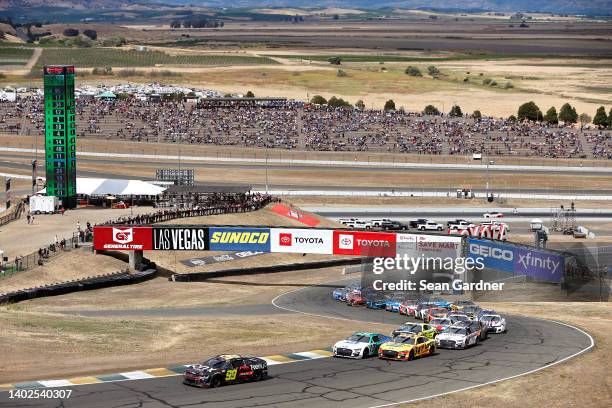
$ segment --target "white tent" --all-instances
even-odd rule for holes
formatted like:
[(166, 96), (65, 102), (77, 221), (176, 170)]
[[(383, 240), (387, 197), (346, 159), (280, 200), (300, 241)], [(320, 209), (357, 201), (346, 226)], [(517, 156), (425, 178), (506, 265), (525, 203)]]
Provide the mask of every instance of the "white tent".
[[(123, 196), (138, 195), (154, 196), (162, 194), (165, 188), (157, 186), (153, 184), (139, 180), (119, 179), (84, 178), (77, 178), (76, 186), (78, 195), (100, 196), (111, 195)], [(45, 188), (38, 193), (46, 193)]]

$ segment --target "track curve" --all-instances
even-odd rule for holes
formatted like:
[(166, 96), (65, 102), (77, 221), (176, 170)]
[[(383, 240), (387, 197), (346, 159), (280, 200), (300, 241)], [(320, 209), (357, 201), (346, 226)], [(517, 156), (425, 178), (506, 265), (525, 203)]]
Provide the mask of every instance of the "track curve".
[[(532, 318), (513, 316), (508, 319), (508, 334), (494, 335), (477, 346), (466, 350), (440, 350), (436, 355), (406, 363), (382, 361), (378, 359), (350, 360), (328, 358), (275, 366), (270, 369), (271, 378), (265, 381), (209, 390), (196, 389), (182, 385), (180, 377), (171, 377), (87, 385), (74, 387), (72, 397), (61, 402), (56, 400), (8, 400), (8, 393), (0, 393), (0, 406), (26, 407), (173, 407), (178, 408), (195, 406), (220, 408), (273, 406), (281, 408), (308, 407), (324, 408), (363, 407), (379, 407), (433, 397), (476, 387), (527, 374), (564, 361), (588, 350), (594, 345), (592, 337), (582, 330), (560, 323)], [(386, 323), (401, 323), (407, 319), (394, 313), (347, 307), (344, 303), (332, 301), (329, 285), (298, 289), (279, 296), (272, 301), (274, 305), (285, 312), (309, 314), (329, 318)]]

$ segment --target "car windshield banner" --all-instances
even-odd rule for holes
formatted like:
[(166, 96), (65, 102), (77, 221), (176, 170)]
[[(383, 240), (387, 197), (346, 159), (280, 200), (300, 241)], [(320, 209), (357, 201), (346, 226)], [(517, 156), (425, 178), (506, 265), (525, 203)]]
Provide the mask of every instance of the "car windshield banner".
[(271, 228), (271, 252), (292, 253), (333, 254), (333, 230), (305, 229), (297, 229)]
[(392, 233), (372, 232), (342, 231), (334, 231), (334, 254), (349, 255), (355, 255), (379, 257), (394, 257), (396, 254), (396, 234)]
[(516, 274), (528, 276), (538, 280), (552, 282), (559, 282), (563, 277), (565, 270), (565, 256), (558, 253), (533, 248), (494, 241), (484, 240), (468, 238), (468, 258), (476, 259), (480, 257), (485, 267)]
[(94, 229), (94, 250), (152, 250), (152, 227), (135, 227), (113, 226), (96, 226)]
[(153, 250), (209, 250), (208, 239), (208, 227), (166, 227), (157, 226), (153, 228)]
[(270, 229), (266, 228), (220, 227), (209, 227), (209, 236), (210, 250), (217, 251), (247, 251), (270, 252)]

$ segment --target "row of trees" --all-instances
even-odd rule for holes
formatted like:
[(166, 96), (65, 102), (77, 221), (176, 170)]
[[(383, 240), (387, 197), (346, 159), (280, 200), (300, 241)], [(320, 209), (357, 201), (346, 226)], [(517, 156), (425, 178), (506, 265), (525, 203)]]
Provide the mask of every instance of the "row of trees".
[[(326, 105), (335, 108), (344, 107), (349, 108), (353, 106), (349, 102), (335, 96), (330, 97), (327, 101), (322, 95), (316, 95), (311, 98), (311, 103), (319, 105)], [(355, 106), (361, 109), (365, 108), (365, 103), (360, 99)]]
[(612, 107), (608, 116), (606, 114), (605, 107), (600, 105), (593, 118), (586, 113), (578, 114), (575, 107), (571, 106), (569, 103), (565, 103), (560, 109), (558, 113), (554, 106), (550, 108), (543, 114), (539, 107), (532, 101), (519, 106), (517, 120), (543, 121), (552, 124), (557, 124), (560, 122), (567, 124), (574, 124), (579, 121), (582, 125), (588, 124), (592, 121), (593, 124), (601, 128), (612, 127)]
[(202, 16), (191, 16), (181, 20), (177, 19), (172, 21), (170, 24), (171, 29), (172, 28), (221, 28), (224, 26), (224, 22), (222, 21), (212, 19)]

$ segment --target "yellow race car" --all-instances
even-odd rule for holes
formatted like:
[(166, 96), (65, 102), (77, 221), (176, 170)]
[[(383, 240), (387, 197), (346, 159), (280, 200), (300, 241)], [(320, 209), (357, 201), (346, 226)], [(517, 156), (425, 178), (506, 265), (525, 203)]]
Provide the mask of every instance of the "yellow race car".
[(434, 354), (436, 348), (435, 341), (421, 335), (407, 334), (401, 334), (395, 337), (394, 337), (392, 341), (384, 343), (380, 346), (378, 355), (380, 359), (402, 360), (400, 361), (412, 360), (417, 357), (429, 356)]

